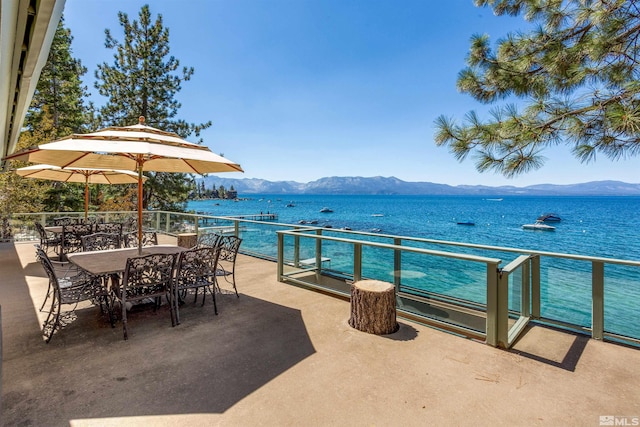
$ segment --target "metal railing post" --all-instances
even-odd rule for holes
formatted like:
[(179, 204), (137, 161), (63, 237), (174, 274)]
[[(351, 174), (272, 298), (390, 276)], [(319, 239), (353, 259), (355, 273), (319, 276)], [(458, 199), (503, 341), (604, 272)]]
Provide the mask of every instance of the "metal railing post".
[(599, 261), (593, 261), (592, 264), (592, 338), (602, 340), (604, 335), (604, 263)]
[(297, 269), (299, 267), (300, 255), (300, 237), (297, 233), (294, 237), (294, 260), (293, 258), (294, 265)]
[(354, 282), (360, 281), (362, 278), (362, 244), (358, 243), (354, 243), (354, 259), (353, 266), (354, 264), (353, 278)]
[(284, 270), (284, 235), (280, 233), (276, 233), (277, 235), (277, 279), (279, 282), (283, 282)]
[(522, 271), (521, 296), (521, 316), (526, 317), (530, 317), (531, 313), (531, 282), (530, 278), (531, 274), (531, 261), (530, 259), (522, 265)]
[[(394, 249), (394, 285), (396, 289), (396, 295), (400, 291), (401, 279), (401, 268), (402, 270), (401, 261), (402, 257), (401, 250), (397, 249)], [(399, 246), (403, 243), (400, 238), (394, 238), (394, 245)]]
[[(322, 238), (317, 238), (315, 242), (315, 253), (316, 275), (316, 280), (319, 284), (321, 280), (322, 258)], [(322, 229), (316, 229), (316, 235), (320, 237), (322, 234)]]
[(240, 226), (239, 225), (240, 221), (238, 220), (233, 220), (234, 222), (234, 234), (236, 237), (240, 237), (239, 230), (240, 230)]
[(531, 271), (531, 317), (538, 320), (541, 316), (541, 306), (540, 263), (540, 255), (534, 255), (531, 259), (530, 265)]
[[(502, 326), (503, 321), (503, 317), (502, 313), (505, 309), (501, 306), (509, 302), (505, 299), (501, 288), (501, 280), (498, 275), (498, 268), (497, 264), (487, 262), (486, 267), (487, 293), (487, 307), (486, 330), (486, 343), (494, 347), (500, 346), (502, 341), (506, 345), (508, 331), (506, 325)], [(508, 306), (507, 308), (507, 316), (508, 314)]]

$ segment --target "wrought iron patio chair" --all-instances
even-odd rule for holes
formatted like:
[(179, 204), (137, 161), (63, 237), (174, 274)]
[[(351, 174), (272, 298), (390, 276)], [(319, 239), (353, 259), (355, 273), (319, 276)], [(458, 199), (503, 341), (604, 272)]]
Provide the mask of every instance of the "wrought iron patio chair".
[(197, 247), (212, 247), (214, 248), (218, 246), (221, 235), (216, 233), (205, 233), (199, 235), (197, 241)]
[(61, 236), (46, 231), (41, 223), (35, 221), (35, 228), (39, 236), (40, 241), (40, 245), (45, 252), (49, 253), (50, 249), (53, 248), (54, 252), (59, 255), (58, 253), (60, 248), (61, 240)]
[(179, 309), (180, 304), (186, 299), (189, 290), (194, 290), (194, 303), (197, 302), (198, 292), (199, 288), (203, 290), (202, 305), (205, 304), (207, 290), (211, 294), (214, 306), (214, 311), (216, 315), (218, 314), (215, 294), (215, 275), (219, 251), (219, 247), (206, 247), (195, 248), (181, 252), (178, 257), (176, 264), (176, 269), (175, 278), (173, 282), (172, 297), (172, 301), (174, 305), (174, 326), (180, 324)]
[[(65, 277), (74, 276), (78, 274), (79, 270), (76, 266), (68, 261), (65, 262), (57, 260), (53, 260), (49, 257), (48, 253), (44, 250), (40, 244), (35, 244), (36, 254), (36, 261), (41, 262), (40, 259), (43, 250), (47, 255), (48, 260), (51, 264), (57, 277)], [(52, 295), (53, 289), (51, 281), (49, 281), (48, 289), (42, 304), (39, 311), (43, 311), (44, 308), (48, 300)]]
[[(104, 301), (107, 305), (107, 310), (113, 325), (112, 311), (109, 305), (109, 301), (105, 290), (95, 276), (93, 276), (82, 270), (76, 270), (74, 275), (64, 276), (57, 274), (54, 265), (46, 253), (42, 248), (37, 248), (37, 258), (42, 265), (49, 279), (49, 284), (51, 291), (51, 306), (46, 319), (43, 325), (43, 334), (48, 344), (57, 330), (64, 326), (64, 320), (72, 316), (76, 309), (78, 304), (83, 301), (90, 301), (95, 304)], [(62, 305), (72, 305), (72, 308), (63, 315), (62, 310)]]
[[(236, 285), (235, 274), (235, 267), (237, 255), (242, 241), (241, 238), (234, 236), (222, 236), (219, 240), (218, 246), (220, 249), (220, 253), (218, 257), (218, 263), (216, 271), (216, 277), (223, 277), (228, 283), (232, 284), (237, 297), (239, 297)], [(220, 291), (219, 281), (216, 281), (216, 286)]]
[(148, 299), (155, 301), (154, 309), (158, 308), (163, 297), (168, 298), (171, 314), (172, 326), (175, 322), (171, 293), (175, 260), (175, 254), (153, 254), (149, 255), (129, 258), (124, 271), (122, 287), (116, 288), (116, 295), (121, 305), (124, 339), (128, 340), (128, 331), (127, 310), (128, 304)]
[(137, 218), (134, 216), (129, 216), (123, 223), (123, 233), (137, 230)]
[(123, 223), (111, 222), (109, 223), (97, 223), (95, 227), (95, 232), (102, 232), (106, 233), (117, 234), (122, 241), (123, 233)]
[(63, 226), (76, 224), (79, 222), (77, 217), (71, 217), (65, 216), (67, 217), (61, 217), (53, 218), (53, 225), (56, 226)]
[(82, 237), (93, 233), (93, 224), (74, 224), (70, 225), (63, 225), (62, 230), (61, 240), (62, 238), (60, 259), (65, 260), (68, 253), (78, 252), (83, 250)]
[[(142, 246), (153, 246), (158, 244), (157, 233), (154, 231), (143, 231), (142, 236)], [(133, 231), (124, 234), (123, 237), (124, 247), (134, 248), (138, 246), (138, 236), (137, 231)]]
[(95, 216), (91, 216), (85, 219), (83, 218), (78, 221), (78, 223), (93, 224), (95, 229), (96, 225), (104, 222), (104, 218), (102, 217)]
[(93, 251), (102, 250), (117, 249), (121, 247), (121, 240), (119, 234), (104, 232), (97, 232), (95, 233), (81, 236), (82, 246), (82, 251)]

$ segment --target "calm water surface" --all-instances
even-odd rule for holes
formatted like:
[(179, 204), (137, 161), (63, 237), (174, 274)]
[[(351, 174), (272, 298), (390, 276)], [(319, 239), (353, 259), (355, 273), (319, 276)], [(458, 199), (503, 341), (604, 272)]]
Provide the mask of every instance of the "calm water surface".
[[(261, 212), (278, 213), (278, 222), (296, 224), (301, 220), (318, 220), (318, 226), (330, 225), (334, 228), (348, 227), (354, 230), (379, 230), (383, 233), (452, 241), (531, 249), (636, 260), (640, 260), (640, 197), (506, 197), (499, 201), (489, 198), (465, 196), (392, 196), (261, 195), (237, 202), (216, 200), (191, 201), (187, 209), (214, 215), (254, 214)], [(561, 215), (562, 221), (553, 225), (557, 228), (555, 232), (537, 232), (522, 229), (521, 225), (535, 222), (536, 218), (546, 212), (553, 212)], [(476, 226), (460, 226), (457, 221), (472, 220)], [(319, 213), (323, 207), (331, 208), (333, 213)]]
[[(236, 202), (218, 200), (190, 201), (188, 210), (214, 215), (246, 215), (260, 213), (277, 213), (279, 223), (297, 224), (301, 221), (317, 221), (317, 226), (330, 226), (335, 229), (347, 227), (353, 230), (372, 231), (388, 234), (478, 244), (640, 261), (640, 197), (506, 197), (499, 199), (471, 196), (412, 196), (260, 195)], [(542, 273), (542, 308), (544, 317), (567, 320), (586, 326), (590, 325), (591, 307), (591, 263), (543, 258)], [(403, 270), (411, 271), (413, 262), (416, 271), (427, 271), (429, 275), (403, 276), (403, 283), (434, 292), (484, 303), (486, 298), (484, 276), (470, 271), (455, 261), (438, 258), (426, 261), (403, 256)], [(640, 338), (640, 322), (637, 315), (640, 304), (640, 275), (637, 268), (605, 266), (605, 330)], [(547, 212), (557, 213), (563, 221), (553, 224), (557, 231), (549, 232), (523, 230), (521, 225), (535, 222), (537, 216)], [(364, 258), (363, 275), (388, 280), (393, 276), (387, 265), (379, 265), (375, 253)], [(336, 247), (330, 255), (333, 268), (351, 271), (352, 249)], [(503, 266), (517, 255), (506, 253), (478, 253), (482, 255), (503, 259)], [(275, 240), (271, 233), (262, 244), (274, 248)], [(474, 226), (457, 225), (457, 221), (472, 221)], [(320, 213), (323, 207), (331, 208), (332, 213)]]

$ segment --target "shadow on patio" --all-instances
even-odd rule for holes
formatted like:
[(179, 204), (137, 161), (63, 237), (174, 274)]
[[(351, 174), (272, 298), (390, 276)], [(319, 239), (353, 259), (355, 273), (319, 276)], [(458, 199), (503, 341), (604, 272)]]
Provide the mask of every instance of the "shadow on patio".
[[(302, 360), (315, 352), (299, 310), (276, 304), (246, 295), (224, 294), (218, 296), (219, 315), (215, 316), (211, 299), (202, 307), (200, 301), (193, 305), (191, 297), (181, 310), (182, 324), (172, 329), (168, 307), (164, 305), (155, 312), (151, 309), (133, 309), (129, 318), (130, 341), (123, 341), (121, 321), (113, 329), (97, 307), (90, 306), (76, 309), (77, 317), (56, 333), (49, 345), (42, 342), (40, 324), (44, 316), (35, 314), (46, 291), (47, 279), (41, 266), (34, 260), (29, 260), (12, 280), (5, 280), (1, 291), (4, 329), (4, 373), (3, 420), (6, 425), (53, 425), (52, 421), (91, 418), (200, 413), (221, 413)], [(12, 245), (2, 245), (2, 264), (19, 261)]]

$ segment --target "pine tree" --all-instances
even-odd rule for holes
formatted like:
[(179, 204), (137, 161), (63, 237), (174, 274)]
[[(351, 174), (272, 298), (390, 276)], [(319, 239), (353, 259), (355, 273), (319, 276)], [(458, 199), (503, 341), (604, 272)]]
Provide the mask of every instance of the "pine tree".
[(545, 163), (541, 153), (547, 147), (561, 143), (571, 147), (574, 156), (584, 162), (594, 161), (597, 153), (616, 160), (640, 153), (640, 44), (640, 9), (636, 1), (610, 0), (476, 0), (476, 6), (491, 6), (497, 15), (520, 15), (539, 26), (528, 33), (510, 34), (492, 50), (488, 36), (479, 34), (473, 37), (467, 62), (468, 67), (460, 72), (457, 85), (459, 90), (484, 103), (492, 103), (509, 98), (522, 100), (520, 107), (510, 104), (497, 107), (491, 111), (491, 118), (483, 122), (474, 111), (467, 114), (463, 125), (443, 115), (437, 119), (436, 145), (446, 145), (459, 161), (470, 155), (476, 159), (476, 166), (479, 171), (494, 170), (509, 177), (541, 167)]
[(85, 106), (85, 100), (88, 96), (87, 87), (82, 84), (81, 78), (87, 71), (80, 60), (72, 57), (71, 43), (73, 39), (69, 29), (64, 28), (64, 17), (59, 23), (53, 38), (47, 61), (41, 72), (30, 106), (25, 119), (25, 126), (27, 130), (32, 132), (39, 128), (43, 120), (43, 115), (50, 114), (53, 120), (52, 127), (54, 132), (51, 140), (38, 142), (43, 143), (75, 133), (80, 133), (88, 130), (87, 124), (89, 121), (91, 106)]
[[(81, 78), (86, 72), (80, 61), (72, 57), (71, 45), (73, 38), (61, 19), (53, 38), (47, 61), (43, 67), (29, 109), (25, 118), (24, 127), (17, 145), (17, 150), (49, 142), (72, 133), (86, 131), (84, 124), (90, 114), (91, 107), (84, 104), (87, 95), (86, 88), (82, 85)], [(0, 178), (0, 185), (3, 191), (0, 203), (0, 221), (5, 224), (11, 213), (18, 212), (59, 211), (75, 211), (83, 209), (83, 188), (76, 184), (22, 178), (13, 172), (6, 172)], [(12, 168), (26, 166), (26, 162), (12, 161)], [(9, 231), (4, 229), (5, 237)]]
[[(113, 64), (99, 64), (95, 75), (97, 80), (95, 86), (101, 95), (108, 97), (107, 103), (99, 109), (98, 119), (103, 126), (123, 126), (136, 124), (141, 115), (148, 125), (176, 133), (185, 139), (193, 134), (198, 138), (202, 130), (210, 126), (211, 122), (196, 125), (175, 118), (181, 105), (174, 96), (180, 91), (182, 82), (189, 80), (195, 69), (184, 67), (180, 70), (180, 62), (169, 53), (169, 30), (163, 26), (162, 15), (158, 15), (153, 23), (149, 7), (145, 5), (140, 9), (139, 20), (131, 21), (126, 13), (118, 12), (119, 21), (124, 31), (124, 42), (118, 41), (107, 28), (105, 47), (115, 50)], [(178, 211), (184, 210), (191, 186), (186, 174), (145, 172), (148, 178), (144, 185), (143, 208), (149, 208)]]

